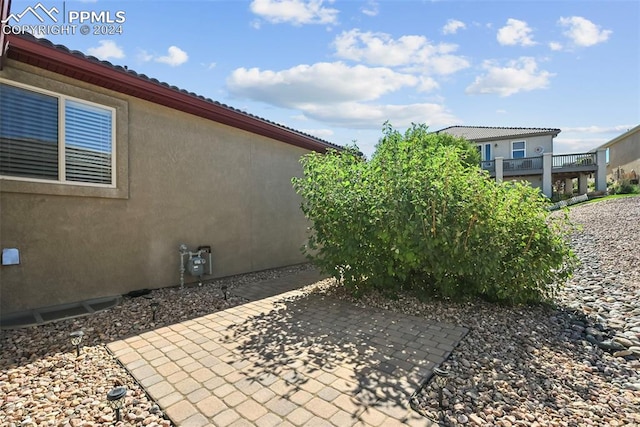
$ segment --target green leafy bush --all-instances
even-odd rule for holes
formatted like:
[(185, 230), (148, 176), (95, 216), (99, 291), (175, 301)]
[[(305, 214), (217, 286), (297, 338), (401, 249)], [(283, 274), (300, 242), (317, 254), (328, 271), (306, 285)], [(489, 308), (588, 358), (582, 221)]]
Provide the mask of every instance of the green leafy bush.
[(610, 186), (610, 194), (640, 194), (640, 186), (631, 183), (627, 178), (623, 180), (617, 181)]
[(302, 210), (312, 223), (306, 255), (323, 271), (331, 274), (356, 294), (373, 288), (394, 296), (398, 291), (410, 291), (424, 297), (437, 296), (452, 298), (479, 297), (501, 302), (522, 303), (541, 301), (552, 297), (555, 286), (569, 276), (574, 258), (562, 235), (567, 225), (566, 220), (553, 221), (546, 209), (547, 201), (538, 191), (525, 184), (497, 184), (480, 169), (477, 150), (465, 140), (448, 135), (428, 133), (425, 125), (415, 125), (403, 135), (387, 124), (372, 159), (365, 162), (355, 146), (343, 152), (331, 151), (326, 154), (311, 153), (302, 158), (304, 175), (293, 180), (295, 189), (303, 197)]

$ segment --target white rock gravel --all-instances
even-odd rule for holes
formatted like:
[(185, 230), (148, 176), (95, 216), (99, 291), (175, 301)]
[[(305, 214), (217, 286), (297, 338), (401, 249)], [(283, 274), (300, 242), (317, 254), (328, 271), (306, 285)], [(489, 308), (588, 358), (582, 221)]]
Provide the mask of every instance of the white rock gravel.
[[(125, 297), (119, 306), (88, 316), (28, 328), (0, 331), (0, 427), (17, 426), (134, 426), (165, 427), (173, 425), (129, 374), (109, 353), (104, 344), (159, 327), (206, 314), (246, 302), (240, 298), (230, 296), (226, 301), (221, 288), (225, 284), (230, 294), (237, 287), (311, 268), (308, 264), (208, 281), (201, 286), (186, 286), (182, 291), (178, 287), (153, 290), (147, 299), (143, 296), (133, 298)], [(120, 423), (115, 424), (115, 413), (107, 404), (106, 395), (115, 386), (124, 385), (128, 390)], [(84, 333), (80, 357), (76, 357), (76, 349), (71, 345), (69, 333), (81, 329)], [(159, 303), (155, 324), (152, 320), (151, 302)]]
[[(417, 409), (429, 418), (440, 419), (447, 425), (528, 426), (640, 426), (640, 197), (574, 206), (570, 211), (570, 218), (585, 227), (573, 236), (572, 244), (583, 263), (559, 296), (557, 307), (503, 307), (481, 302), (458, 304), (443, 302), (424, 302), (405, 296), (393, 301), (372, 293), (355, 302), (359, 305), (374, 306), (466, 326), (470, 331), (443, 366), (451, 370), (452, 378), (444, 391), (443, 410), (439, 409), (437, 391), (432, 382), (427, 383), (415, 401)], [(223, 283), (231, 288), (309, 267), (299, 266), (224, 279), (180, 291), (174, 288), (152, 291), (151, 298), (126, 298), (120, 306), (92, 316), (24, 329), (3, 331), (0, 340), (0, 426), (114, 426), (113, 412), (106, 404), (106, 393), (115, 385), (124, 385), (129, 389), (120, 425), (171, 426), (145, 393), (104, 348), (105, 343), (169, 323), (202, 315), (243, 302), (236, 298), (224, 302), (220, 288)], [(82, 328), (86, 334), (80, 358), (76, 357), (68, 338), (69, 332)], [(344, 291), (323, 280), (317, 289), (347, 298)], [(160, 302), (156, 324), (151, 323), (150, 301)]]

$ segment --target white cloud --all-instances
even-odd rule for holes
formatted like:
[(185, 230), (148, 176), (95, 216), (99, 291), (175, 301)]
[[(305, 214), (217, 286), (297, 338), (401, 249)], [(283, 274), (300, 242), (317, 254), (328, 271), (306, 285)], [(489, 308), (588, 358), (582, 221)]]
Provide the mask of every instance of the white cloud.
[(313, 24), (337, 24), (338, 9), (328, 8), (323, 6), (324, 0), (253, 0), (250, 6), (251, 12), (272, 23), (290, 23), (294, 25)]
[(550, 42), (549, 44), (549, 48), (554, 51), (559, 51), (563, 49), (563, 47), (561, 43), (557, 42)]
[(379, 130), (385, 121), (389, 121), (394, 127), (403, 127), (408, 126), (412, 123), (425, 123), (431, 127), (442, 127), (460, 123), (460, 119), (448, 111), (442, 105), (430, 103), (421, 103), (401, 105), (376, 105), (354, 102), (350, 102), (333, 105), (317, 105), (311, 106), (304, 111), (305, 115), (311, 118), (342, 127)]
[(188, 54), (177, 46), (170, 46), (168, 49), (168, 54), (165, 56), (154, 57), (154, 61), (162, 63), (167, 64), (171, 66), (178, 66), (188, 61)]
[(467, 28), (466, 27), (465, 23), (461, 21), (452, 19), (449, 19), (443, 28), (442, 31), (443, 34), (456, 34), (458, 30), (463, 29)]
[(535, 59), (530, 57), (522, 57), (518, 59), (510, 61), (505, 66), (501, 66), (492, 61), (485, 61), (482, 67), (486, 70), (486, 74), (476, 77), (475, 81), (465, 89), (467, 94), (497, 94), (503, 97), (509, 96), (522, 91), (527, 91), (548, 88), (550, 78), (555, 75), (543, 70), (539, 70)]
[(42, 28), (38, 26), (31, 31), (31, 35), (32, 35), (36, 38), (40, 39), (42, 38), (46, 38), (48, 35), (46, 30), (46, 26), (45, 28)]
[(583, 153), (598, 147), (607, 142), (621, 135), (638, 125), (636, 124), (624, 124), (620, 125), (604, 126), (593, 125), (560, 127), (562, 130), (561, 136), (554, 140), (554, 152), (558, 154), (563, 153), (574, 153), (578, 152)]
[(419, 83), (417, 88), (418, 92), (429, 92), (435, 89), (439, 88), (439, 84), (432, 78), (430, 77), (426, 77), (422, 76), (424, 77), (420, 77), (420, 83)]
[(621, 134), (631, 129), (638, 125), (621, 125), (605, 127), (591, 125), (593, 126), (577, 127), (562, 127), (563, 132), (576, 132), (593, 134), (608, 133), (619, 133)]
[(613, 32), (610, 30), (601, 30), (599, 26), (588, 20), (582, 17), (574, 16), (570, 17), (562, 17), (558, 22), (560, 26), (568, 28), (564, 33), (576, 46), (587, 47), (606, 41)]
[(140, 50), (136, 56), (137, 60), (141, 62), (147, 62), (152, 60), (153, 59), (153, 55), (149, 53), (145, 50)]
[(234, 70), (227, 80), (227, 87), (231, 94), (240, 97), (257, 100), (284, 107), (302, 108), (307, 104), (332, 104), (341, 102), (374, 100), (385, 94), (410, 86), (416, 86), (419, 82), (418, 78), (408, 74), (398, 73), (390, 69), (381, 67), (372, 68), (361, 65), (349, 66), (341, 62), (319, 63), (311, 65), (300, 65), (280, 71), (241, 68)]
[(216, 62), (212, 62), (207, 65), (206, 66), (208, 70), (214, 70), (212, 69), (216, 68), (217, 64)]
[(374, 17), (372, 16), (377, 16), (379, 12), (379, 5), (377, 1), (375, 0), (368, 0), (366, 5), (361, 8), (361, 12), (366, 15), (369, 16)]
[(441, 105), (436, 103), (417, 103), (405, 105), (374, 104), (370, 102), (383, 96), (407, 87), (415, 87), (417, 91), (428, 91), (437, 87), (437, 83), (429, 77), (418, 77), (382, 67), (367, 67), (363, 65), (350, 66), (339, 62), (308, 65), (299, 65), (285, 70), (277, 71), (239, 68), (234, 71), (227, 80), (227, 87), (231, 95), (263, 102), (280, 107), (295, 109), (301, 112), (306, 119), (316, 120), (335, 126), (378, 130), (387, 119), (397, 126), (406, 126), (414, 122), (442, 126), (460, 123), (458, 119)]
[(439, 55), (430, 59), (425, 66), (428, 70), (440, 75), (445, 75), (452, 74), (458, 71), (469, 67), (470, 65), (466, 59), (460, 56), (450, 55)]
[(326, 139), (331, 137), (334, 135), (334, 131), (330, 129), (301, 129), (300, 131), (317, 137), (319, 138)]
[(124, 51), (114, 41), (110, 40), (99, 40), (99, 47), (91, 47), (87, 49), (87, 53), (98, 58), (102, 60), (115, 59), (121, 59), (125, 57)]
[[(584, 153), (603, 144), (610, 140), (607, 138), (587, 138), (583, 137), (571, 138), (559, 137), (554, 139), (554, 154)], [(562, 129), (563, 133), (566, 130)]]
[[(183, 64), (188, 61), (188, 54), (181, 49), (175, 46), (170, 46), (167, 51), (167, 55), (161, 56), (154, 55), (145, 50), (140, 50), (136, 56), (138, 61), (145, 62), (154, 61), (167, 64), (171, 66), (178, 66)], [(211, 64), (215, 67), (215, 62)], [(212, 69), (211, 65), (209, 65), (209, 69)]]
[(509, 18), (506, 25), (498, 30), (497, 37), (498, 42), (502, 45), (510, 45), (531, 46), (536, 44), (533, 40), (531, 35), (532, 31), (526, 22), (511, 18)]
[(338, 57), (355, 61), (364, 62), (371, 65), (380, 65), (389, 67), (408, 66), (421, 66), (421, 72), (443, 74), (449, 74), (468, 67), (469, 63), (465, 58), (450, 54), (458, 49), (457, 45), (445, 43), (433, 44), (424, 36), (408, 35), (395, 39), (385, 33), (362, 32), (356, 28), (342, 33), (336, 37), (333, 43)]

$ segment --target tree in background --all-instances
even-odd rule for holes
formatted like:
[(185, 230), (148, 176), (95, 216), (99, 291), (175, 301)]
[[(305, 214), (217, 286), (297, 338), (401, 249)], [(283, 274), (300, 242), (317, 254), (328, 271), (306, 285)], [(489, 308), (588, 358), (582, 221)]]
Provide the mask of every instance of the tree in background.
[(331, 274), (356, 295), (374, 288), (392, 296), (405, 290), (423, 297), (437, 296), (456, 299), (478, 297), (500, 302), (517, 303), (539, 302), (552, 298), (556, 287), (570, 276), (575, 260), (564, 235), (569, 228), (567, 218), (551, 218), (546, 208), (547, 200), (535, 189), (526, 184), (496, 183), (479, 167), (479, 152), (468, 141), (445, 134), (428, 133), (426, 125), (415, 125), (402, 134), (386, 124), (381, 138), (371, 159), (366, 161), (355, 147), (323, 154), (312, 153), (303, 157), (303, 177), (293, 179), (294, 187), (303, 199), (302, 210), (312, 224), (308, 244), (304, 249), (307, 256), (321, 271)]

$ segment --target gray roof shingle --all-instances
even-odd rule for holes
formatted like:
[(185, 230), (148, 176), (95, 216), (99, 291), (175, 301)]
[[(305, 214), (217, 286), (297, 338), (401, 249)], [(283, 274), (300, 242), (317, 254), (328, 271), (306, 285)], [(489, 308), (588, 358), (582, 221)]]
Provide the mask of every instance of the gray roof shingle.
[(463, 137), (468, 140), (476, 142), (509, 138), (514, 137), (523, 137), (549, 135), (557, 136), (562, 130), (554, 128), (531, 128), (509, 127), (495, 127), (473, 126), (452, 126), (435, 132), (436, 133), (445, 133), (459, 137)]

